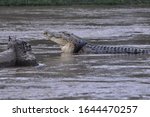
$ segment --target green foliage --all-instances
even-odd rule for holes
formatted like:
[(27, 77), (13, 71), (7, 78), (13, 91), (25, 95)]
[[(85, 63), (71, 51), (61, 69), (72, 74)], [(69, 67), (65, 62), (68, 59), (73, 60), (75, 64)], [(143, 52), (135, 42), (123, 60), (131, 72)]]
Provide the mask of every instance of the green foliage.
[(105, 5), (103, 4), (109, 5), (124, 4), (150, 4), (150, 0), (0, 0), (0, 5), (81, 5), (79, 4), (88, 5)]

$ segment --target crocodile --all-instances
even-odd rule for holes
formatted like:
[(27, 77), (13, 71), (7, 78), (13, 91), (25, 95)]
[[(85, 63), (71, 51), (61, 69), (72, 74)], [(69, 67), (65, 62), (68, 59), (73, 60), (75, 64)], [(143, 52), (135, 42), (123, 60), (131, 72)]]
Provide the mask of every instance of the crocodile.
[(80, 54), (80, 53), (93, 54), (150, 54), (150, 51), (147, 49), (138, 48), (130, 47), (114, 46), (98, 45), (90, 43), (89, 43), (81, 38), (77, 36), (72, 33), (66, 32), (67, 31), (63, 32), (53, 32), (45, 31), (44, 34), (47, 39), (52, 41), (58, 44), (61, 48), (62, 52), (67, 53), (73, 53), (71, 54), (75, 53)]
[(19, 66), (33, 66), (38, 65), (37, 61), (33, 53), (32, 54), (32, 49), (30, 44), (25, 41), (14, 39), (11, 38), (13, 37), (9, 37), (7, 48), (8, 49), (0, 53), (0, 67), (4, 67)]

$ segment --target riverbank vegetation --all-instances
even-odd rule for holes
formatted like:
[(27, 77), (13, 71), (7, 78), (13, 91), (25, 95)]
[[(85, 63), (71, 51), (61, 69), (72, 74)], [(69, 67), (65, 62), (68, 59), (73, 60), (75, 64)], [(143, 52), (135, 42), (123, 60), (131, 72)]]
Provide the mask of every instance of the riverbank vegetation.
[(136, 4), (137, 5), (141, 5), (146, 4), (144, 5), (150, 4), (150, 0), (0, 0), (0, 5), (3, 6), (13, 6), (28, 5), (132, 5)]

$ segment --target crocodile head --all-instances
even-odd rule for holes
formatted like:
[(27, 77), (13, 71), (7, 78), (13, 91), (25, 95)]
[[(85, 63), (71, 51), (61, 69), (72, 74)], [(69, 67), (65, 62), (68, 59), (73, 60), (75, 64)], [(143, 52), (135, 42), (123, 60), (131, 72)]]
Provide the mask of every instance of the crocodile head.
[(8, 45), (8, 49), (13, 49), (14, 51), (15, 56), (16, 54), (16, 66), (32, 66), (37, 65), (37, 62), (35, 57), (33, 53), (32, 54), (32, 49), (30, 44), (28, 42), (20, 40), (12, 39), (10, 36), (9, 38)]
[(44, 34), (47, 38), (48, 39), (56, 43), (60, 46), (62, 51), (65, 53), (77, 53), (81, 50), (83, 46), (87, 44), (87, 42), (78, 37), (73, 34), (66, 32), (51, 32), (45, 31)]

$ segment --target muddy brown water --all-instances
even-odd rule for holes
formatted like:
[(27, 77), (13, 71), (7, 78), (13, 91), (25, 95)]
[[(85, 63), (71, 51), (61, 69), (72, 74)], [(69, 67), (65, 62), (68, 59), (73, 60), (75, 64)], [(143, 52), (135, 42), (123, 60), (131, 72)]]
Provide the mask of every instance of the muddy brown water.
[(82, 7), (74, 6), (76, 7), (0, 7), (0, 51), (5, 50), (7, 42), (8, 36), (13, 36), (19, 39), (25, 40), (32, 44), (33, 50), (39, 63), (39, 66), (33, 67), (22, 67), (0, 68), (0, 99), (150, 99), (150, 55), (128, 55), (102, 54), (96, 55), (92, 54), (84, 55), (86, 54), (78, 55), (66, 55), (61, 53), (59, 46), (45, 39), (42, 34), (44, 30), (55, 31), (68, 31), (81, 37), (92, 43), (98, 44), (137, 47), (150, 49), (150, 8), (148, 7), (105, 7), (92, 6)]

